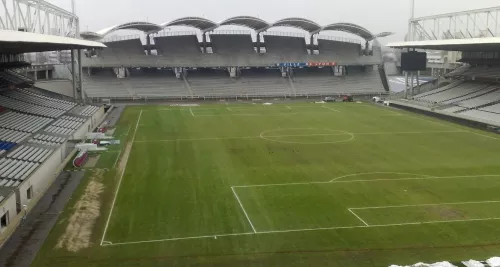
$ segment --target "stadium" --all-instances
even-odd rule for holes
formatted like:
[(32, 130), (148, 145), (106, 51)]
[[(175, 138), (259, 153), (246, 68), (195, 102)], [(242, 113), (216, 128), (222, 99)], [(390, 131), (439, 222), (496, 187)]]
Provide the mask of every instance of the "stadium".
[[(201, 17), (184, 17), (161, 23), (133, 21), (95, 31), (80, 32), (80, 17), (45, 1), (8, 0), (14, 3), (0, 18), (0, 266), (440, 266), (492, 267), (499, 266), (500, 186), (500, 136), (500, 34), (497, 20), (500, 7), (411, 19), (406, 42), (380, 44), (391, 32), (375, 33), (355, 23), (339, 22), (322, 25), (306, 18), (292, 17), (270, 22), (256, 17), (238, 16), (217, 22)], [(383, 51), (390, 48), (400, 54), (393, 63), (396, 75), (389, 74)], [(476, 23), (456, 26), (460, 16), (487, 21), (486, 30)], [(445, 51), (447, 62), (428, 57), (427, 50)], [(449, 22), (449, 27), (425, 29), (427, 20)], [(422, 55), (423, 65), (407, 59), (411, 53)], [(122, 31), (135, 31), (139, 36), (114, 35)], [(404, 88), (399, 92), (391, 91), (395, 80)], [(226, 29), (230, 26), (244, 27), (249, 30)], [(481, 33), (457, 36), (456, 32)], [(43, 22), (37, 14), (48, 14)]]

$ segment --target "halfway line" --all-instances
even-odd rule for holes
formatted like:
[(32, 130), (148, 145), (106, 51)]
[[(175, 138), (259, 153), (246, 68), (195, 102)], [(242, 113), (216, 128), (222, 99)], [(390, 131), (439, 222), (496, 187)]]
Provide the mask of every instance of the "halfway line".
[[(250, 139), (257, 138), (262, 139), (262, 136), (244, 136), (240, 137), (223, 137), (189, 138), (172, 139), (158, 140), (154, 140), (134, 141), (137, 143), (143, 143), (166, 142), (189, 141), (196, 141), (219, 140), (242, 139)], [(451, 130), (447, 131), (437, 131), (415, 132), (378, 132), (356, 133), (349, 133), (355, 135), (386, 135), (409, 134), (423, 134), (446, 133), (466, 133), (469, 131), (459, 130)], [(275, 135), (263, 136), (266, 137), (276, 138), (289, 137), (305, 137), (312, 136), (310, 137), (319, 136), (334, 136), (347, 135), (348, 132), (344, 133), (336, 133), (314, 134), (290, 135)], [(205, 116), (203, 115), (196, 115), (199, 116)]]

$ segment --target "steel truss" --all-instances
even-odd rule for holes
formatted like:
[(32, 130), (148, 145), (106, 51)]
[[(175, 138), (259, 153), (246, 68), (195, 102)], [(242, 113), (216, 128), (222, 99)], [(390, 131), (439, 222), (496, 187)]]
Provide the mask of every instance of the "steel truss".
[(71, 37), (79, 37), (79, 18), (74, 14), (50, 3), (43, 0), (0, 0), (0, 29), (9, 30), (24, 31), (44, 34)]
[(410, 19), (410, 31), (408, 41), (429, 40), (456, 39), (495, 37), (500, 37), (500, 6), (496, 7), (459, 12)]

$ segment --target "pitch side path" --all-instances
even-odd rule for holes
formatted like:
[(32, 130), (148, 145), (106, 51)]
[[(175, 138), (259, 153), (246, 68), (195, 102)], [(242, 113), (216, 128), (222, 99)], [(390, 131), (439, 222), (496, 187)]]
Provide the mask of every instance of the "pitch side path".
[[(331, 104), (290, 103), (265, 106), (260, 104), (181, 106), (135, 106), (126, 108), (117, 124), (114, 135), (122, 140), (122, 145), (109, 148), (109, 152), (102, 155), (98, 163), (105, 171), (99, 179), (99, 191), (92, 193), (93, 179), (81, 184), (45, 243), (32, 266), (329, 266), (382, 266), (412, 264), (418, 262), (457, 261), (498, 256), (500, 227), (500, 138), (494, 134), (411, 113), (365, 103), (335, 103)], [(73, 222), (74, 214), (89, 214), (89, 220), (81, 224)]]

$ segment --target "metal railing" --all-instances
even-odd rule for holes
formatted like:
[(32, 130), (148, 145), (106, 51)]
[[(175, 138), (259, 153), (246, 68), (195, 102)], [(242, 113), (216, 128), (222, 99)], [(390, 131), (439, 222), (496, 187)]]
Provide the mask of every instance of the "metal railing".
[(199, 34), (195, 31), (162, 31), (155, 34), (152, 36), (157, 37), (174, 36), (180, 36), (193, 35), (197, 35)]
[(145, 102), (150, 101), (171, 101), (176, 100), (181, 101), (204, 100), (253, 100), (262, 98), (267, 99), (273, 98), (286, 99), (322, 99), (325, 97), (335, 97), (340, 98), (346, 95), (357, 97), (372, 97), (376, 96), (383, 97), (388, 96), (387, 92), (335, 92), (337, 93), (326, 94), (322, 93), (302, 94), (277, 94), (273, 93), (265, 94), (236, 94), (232, 95), (220, 94), (195, 95), (191, 96), (181, 95), (177, 96), (173, 95), (168, 96), (166, 95), (156, 95), (152, 94), (114, 97), (110, 96), (94, 97), (89, 97), (94, 103), (98, 103), (106, 99), (112, 102), (121, 101)]
[(302, 33), (284, 32), (264, 32), (262, 33), (265, 39), (265, 36), (276, 36), (293, 37), (300, 37), (305, 38), (306, 35)]
[(325, 35), (320, 35), (318, 36), (318, 40), (320, 39), (325, 40), (329, 40), (342, 42), (349, 43), (362, 44), (361, 41), (353, 39), (341, 37)]
[(210, 33), (212, 35), (251, 35), (252, 32), (247, 30), (216, 30)]
[(126, 40), (141, 39), (141, 35), (124, 35), (122, 36), (115, 36), (107, 37), (101, 40), (101, 41), (105, 43), (106, 42), (122, 41)]

